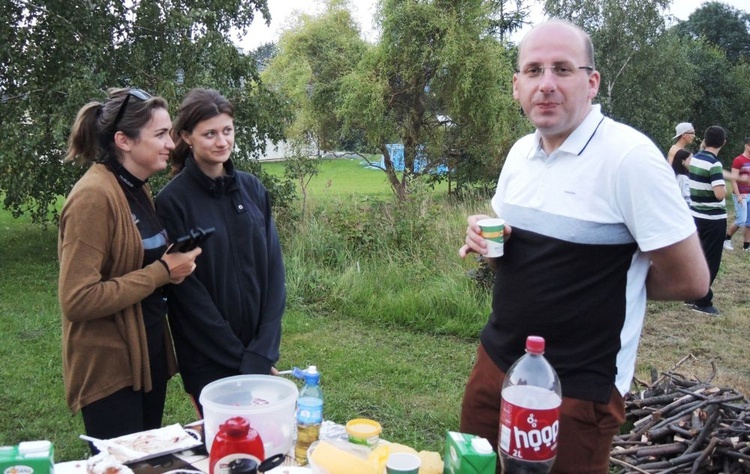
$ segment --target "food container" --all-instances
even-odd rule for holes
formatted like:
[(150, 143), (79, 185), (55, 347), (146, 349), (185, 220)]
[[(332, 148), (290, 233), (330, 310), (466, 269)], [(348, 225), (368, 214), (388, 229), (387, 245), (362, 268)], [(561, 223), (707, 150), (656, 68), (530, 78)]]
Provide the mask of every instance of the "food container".
[(0, 473), (15, 473), (22, 474), (26, 473), (39, 474), (51, 474), (54, 470), (54, 448), (51, 442), (47, 440), (42, 440), (38, 441), (26, 441), (14, 446), (0, 446)]
[[(308, 466), (314, 474), (337, 474), (341, 473), (354, 474), (379, 474), (375, 461), (371, 459), (372, 455), (371, 450), (361, 445), (355, 445), (341, 439), (330, 439), (332, 440), (317, 441), (313, 442), (307, 451)], [(381, 468), (380, 472), (385, 471)]]
[(346, 430), (349, 442), (373, 448), (378, 444), (380, 440), (379, 436), (382, 431), (381, 425), (377, 422), (373, 420), (360, 418), (349, 421), (346, 425)]
[(266, 458), (279, 454), (287, 454), (291, 448), (295, 426), (295, 411), (298, 389), (294, 383), (281, 377), (268, 375), (241, 375), (221, 379), (211, 383), (204, 388), (198, 400), (203, 405), (205, 438), (207, 451), (211, 453), (211, 447), (220, 425), (230, 418), (240, 416), (246, 418), (262, 438)]

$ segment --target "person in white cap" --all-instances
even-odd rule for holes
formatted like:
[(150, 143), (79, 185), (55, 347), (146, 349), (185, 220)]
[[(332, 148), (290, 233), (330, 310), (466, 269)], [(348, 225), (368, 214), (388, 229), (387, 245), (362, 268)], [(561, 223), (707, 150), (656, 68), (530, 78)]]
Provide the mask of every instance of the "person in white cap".
[(687, 122), (683, 122), (678, 124), (675, 128), (676, 135), (672, 138), (677, 141), (670, 149), (667, 156), (667, 159), (671, 166), (674, 155), (678, 150), (687, 148), (691, 145), (695, 138), (695, 130), (692, 124)]

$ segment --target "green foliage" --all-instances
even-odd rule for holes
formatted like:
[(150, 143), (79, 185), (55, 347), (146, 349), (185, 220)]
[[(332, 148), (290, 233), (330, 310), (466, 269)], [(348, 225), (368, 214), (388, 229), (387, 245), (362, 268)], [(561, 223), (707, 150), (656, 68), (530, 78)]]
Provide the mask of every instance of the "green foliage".
[(745, 106), (750, 98), (750, 14), (718, 2), (707, 2), (693, 12), (687, 20), (676, 25), (674, 29), (689, 45), (689, 67), (695, 71), (692, 112), (691, 116), (699, 138), (705, 129), (712, 125), (720, 125), (728, 131), (727, 144), (721, 149), (720, 158), (729, 167), (733, 158), (743, 151), (744, 139), (748, 135), (747, 126), (750, 121), (750, 110)]
[(263, 151), (266, 139), (279, 140), (282, 135), (281, 123), (288, 113), (279, 97), (260, 83), (253, 57), (241, 55), (229, 39), (233, 30), (244, 33), (258, 11), (269, 19), (266, 0), (233, 1), (215, 0), (201, 7), (182, 0), (167, 3), (151, 2), (122, 3), (103, 0), (35, 3), (18, 0), (7, 0), (1, 6), (6, 33), (0, 47), (0, 133), (4, 138), (0, 143), (0, 191), (4, 193), (4, 207), (17, 216), (28, 212), (35, 221), (43, 222), (56, 217), (56, 197), (66, 194), (84, 170), (61, 163), (70, 127), (79, 108), (89, 101), (103, 101), (108, 87), (133, 86), (143, 88), (166, 98), (174, 111), (184, 93), (194, 86), (214, 87), (223, 92), (236, 105), (238, 162)]
[(691, 121), (700, 136), (710, 125), (722, 125), (728, 130), (730, 139), (722, 154), (725, 164), (742, 149), (741, 141), (748, 122), (747, 104), (749, 79), (746, 74), (746, 64), (734, 64), (726, 56), (748, 46), (739, 39), (750, 35), (745, 14), (716, 2), (710, 2), (694, 12), (688, 20), (667, 31), (664, 14), (670, 0), (605, 0), (547, 0), (544, 8), (548, 15), (568, 19), (581, 26), (590, 34), (596, 50), (596, 66), (602, 76), (598, 100), (607, 114), (645, 132), (665, 151), (671, 146), (674, 127), (677, 122)]
[[(381, 3), (380, 20), (382, 30), (380, 42), (369, 50), (353, 71), (343, 79), (344, 86), (338, 114), (347, 130), (361, 130), (368, 145), (384, 155), (385, 169), (392, 187), (399, 198), (404, 199), (413, 178), (444, 164), (457, 171), (452, 177), (462, 183), (468, 182), (476, 176), (470, 172), (478, 168), (483, 177), (495, 174), (512, 139), (523, 127), (523, 121), (512, 101), (509, 91), (513, 69), (505, 49), (488, 33), (497, 27), (495, 8), (505, 3), (475, 0), (422, 2), (413, 0), (386, 0)], [(388, 143), (403, 143), (405, 172), (399, 177), (386, 147)], [(416, 165), (418, 153), (427, 160), (424, 170), (418, 172)]]
[(471, 269), (467, 272), (467, 276), (474, 281), (477, 287), (485, 291), (490, 291), (494, 283), (495, 272), (491, 267), (488, 260), (476, 254), (475, 258), (478, 264), (477, 268)]
[[(524, 0), (515, 0), (511, 2), (507, 0), (489, 0), (490, 6), (489, 25), (488, 23), (487, 32), (492, 35), (500, 38), (500, 41), (504, 43), (506, 38), (510, 35), (519, 30), (525, 25), (529, 23), (530, 11), (529, 2)], [(508, 3), (514, 4), (514, 7), (506, 8)]]
[(750, 14), (739, 10), (735, 8), (717, 1), (712, 1), (705, 3), (691, 14), (687, 20), (677, 25), (676, 29), (681, 35), (686, 35), (695, 40), (703, 38), (710, 43), (726, 52), (727, 59), (734, 65), (743, 60), (750, 61)]
[[(669, 31), (656, 37), (648, 44), (643, 46), (633, 55), (624, 72), (618, 79), (616, 84), (606, 83), (613, 86), (607, 103), (610, 108), (609, 114), (612, 118), (626, 123), (646, 133), (665, 151), (671, 146), (675, 123), (686, 121), (694, 121), (693, 108), (697, 95), (698, 70), (691, 61), (691, 45)], [(603, 49), (597, 48), (600, 57), (606, 56)]]
[[(654, 96), (651, 92), (652, 83), (639, 83), (631, 79), (634, 75), (649, 76), (678, 73), (682, 68), (681, 57), (670, 57), (673, 50), (661, 51), (656, 43), (665, 29), (664, 12), (671, 2), (670, 0), (607, 0), (603, 1), (585, 0), (568, 0), (558, 1), (546, 0), (545, 11), (548, 15), (569, 20), (583, 28), (591, 36), (595, 49), (595, 67), (602, 74), (598, 100), (602, 105), (603, 110), (635, 125), (627, 118), (641, 116), (639, 108), (631, 106), (634, 93), (644, 93), (648, 87), (649, 108), (653, 110)], [(661, 128), (671, 128), (667, 126), (674, 119), (670, 118)], [(657, 96), (657, 104), (661, 97)]]
[(306, 211), (308, 191), (308, 187), (312, 178), (318, 174), (321, 162), (317, 158), (312, 158), (307, 154), (302, 152), (299, 147), (295, 148), (291, 156), (287, 158), (283, 165), (285, 169), (284, 174), (288, 179), (296, 182), (302, 194), (302, 207), (301, 211), (303, 216), (306, 215)]
[(302, 14), (296, 19), (296, 24), (281, 35), (277, 54), (263, 73), (264, 80), (286, 95), (294, 107), (295, 115), (287, 130), (287, 136), (297, 141), (317, 146), (318, 150), (346, 149), (345, 145), (352, 143), (354, 137), (342, 133), (341, 123), (335, 112), (341, 89), (341, 78), (351, 70), (362, 55), (366, 46), (355, 21), (345, 2), (340, 0), (328, 0), (325, 11), (318, 16)]
[(359, 319), (376, 324), (471, 338), (477, 334), (488, 310), (489, 294), (486, 288), (476, 287), (467, 276), (463, 264), (456, 256), (455, 233), (465, 221), (464, 212), (459, 213), (447, 202), (437, 201), (426, 191), (412, 192), (405, 200), (374, 201), (361, 196), (344, 201), (334, 199), (324, 205), (315, 206), (304, 220), (281, 223), (288, 274), (289, 300), (306, 307), (312, 314), (356, 314)]

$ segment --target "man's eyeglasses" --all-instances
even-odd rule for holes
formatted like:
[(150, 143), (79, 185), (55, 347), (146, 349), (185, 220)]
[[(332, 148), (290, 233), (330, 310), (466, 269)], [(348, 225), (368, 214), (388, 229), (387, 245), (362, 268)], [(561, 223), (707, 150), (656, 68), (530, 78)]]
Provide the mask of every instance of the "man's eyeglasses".
[(527, 78), (538, 78), (542, 76), (547, 69), (551, 71), (554, 76), (560, 78), (565, 78), (570, 77), (578, 70), (585, 70), (590, 73), (594, 71), (593, 67), (585, 66), (576, 67), (571, 65), (563, 64), (546, 66), (533, 65), (527, 66), (520, 71), (520, 74)]
[(153, 97), (148, 93), (140, 89), (129, 89), (128, 93), (126, 97), (123, 101), (119, 109), (113, 124), (113, 128), (116, 128), (123, 116), (131, 96), (141, 100), (145, 101)]

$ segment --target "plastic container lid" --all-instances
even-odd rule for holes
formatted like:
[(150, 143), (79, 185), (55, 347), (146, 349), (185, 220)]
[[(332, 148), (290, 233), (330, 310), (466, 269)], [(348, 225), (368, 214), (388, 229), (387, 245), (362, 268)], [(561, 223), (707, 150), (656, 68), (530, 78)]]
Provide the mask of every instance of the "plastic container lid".
[(526, 342), (526, 351), (533, 354), (543, 354), (545, 350), (545, 341), (543, 337), (539, 336), (528, 336)]
[(379, 436), (382, 431), (381, 425), (376, 421), (369, 419), (359, 418), (357, 419), (353, 419), (347, 422), (346, 427), (346, 431), (349, 436), (360, 439), (366, 439)]

